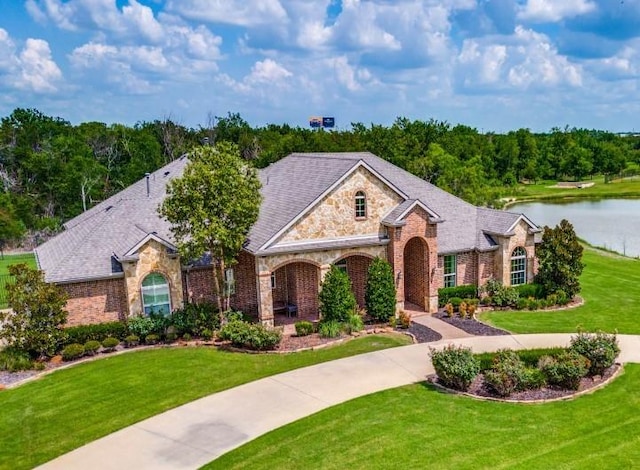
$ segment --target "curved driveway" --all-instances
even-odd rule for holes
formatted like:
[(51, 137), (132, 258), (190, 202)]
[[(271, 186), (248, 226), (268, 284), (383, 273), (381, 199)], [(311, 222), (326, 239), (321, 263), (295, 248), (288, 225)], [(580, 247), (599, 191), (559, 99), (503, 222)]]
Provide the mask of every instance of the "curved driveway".
[[(269, 431), (321, 410), (360, 396), (421, 381), (434, 372), (428, 356), (430, 347), (441, 347), (450, 344), (470, 346), (474, 352), (494, 351), (502, 348), (523, 349), (568, 345), (572, 334), (536, 334), (448, 339), (428, 344), (418, 344), (379, 351), (328, 362), (272, 376), (202, 398), (125, 428), (64, 455), (40, 467), (48, 469), (154, 469), (196, 469), (223, 454)], [(621, 351), (619, 360), (623, 362), (640, 362), (640, 336), (618, 335)]]

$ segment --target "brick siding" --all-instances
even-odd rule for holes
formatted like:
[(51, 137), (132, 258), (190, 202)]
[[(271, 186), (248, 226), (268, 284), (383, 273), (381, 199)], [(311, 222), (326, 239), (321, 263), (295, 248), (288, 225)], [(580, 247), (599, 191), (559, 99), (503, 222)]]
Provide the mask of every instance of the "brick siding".
[(369, 267), (372, 261), (369, 257), (358, 255), (346, 257), (347, 273), (351, 281), (352, 289), (357, 303), (360, 308), (365, 308), (365, 296), (367, 276)]
[(60, 288), (66, 292), (68, 296), (66, 307), (68, 313), (67, 326), (72, 326), (122, 320), (126, 319), (129, 312), (124, 278), (113, 279), (64, 284), (59, 284)]

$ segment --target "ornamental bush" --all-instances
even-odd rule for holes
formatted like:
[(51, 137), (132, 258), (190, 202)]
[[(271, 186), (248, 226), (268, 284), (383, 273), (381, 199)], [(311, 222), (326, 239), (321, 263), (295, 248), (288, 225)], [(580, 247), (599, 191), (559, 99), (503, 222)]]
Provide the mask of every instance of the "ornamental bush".
[(504, 286), (501, 281), (494, 279), (489, 279), (484, 287), (484, 290), (491, 299), (491, 305), (502, 307), (516, 307), (519, 299), (518, 291), (512, 287)]
[(303, 336), (307, 336), (313, 333), (314, 327), (312, 323), (308, 321), (299, 321), (295, 323), (295, 325), (296, 335), (300, 337)]
[(333, 264), (329, 271), (325, 276), (319, 294), (319, 306), (323, 321), (331, 321), (344, 322), (348, 320), (349, 315), (356, 307), (356, 301), (351, 288), (351, 282), (347, 274)]
[(349, 334), (353, 332), (357, 332), (364, 329), (364, 323), (361, 315), (356, 308), (349, 316), (347, 321), (343, 324), (343, 328), (345, 332)]
[(104, 352), (107, 352), (106, 353), (115, 351), (116, 347), (120, 344), (120, 342), (117, 338), (109, 337), (102, 341), (102, 345), (104, 349), (103, 353)]
[(31, 359), (28, 353), (12, 348), (6, 348), (0, 351), (0, 371), (15, 372), (26, 370), (34, 369), (34, 363)]
[(525, 365), (514, 351), (506, 349), (498, 351), (494, 359), (492, 369), (486, 372), (484, 376), (485, 383), (499, 395), (503, 397), (506, 397), (519, 390), (523, 390), (526, 379), (527, 371)]
[(342, 329), (342, 325), (340, 322), (333, 320), (326, 321), (322, 321), (319, 325), (318, 331), (320, 336), (324, 338), (335, 338), (340, 336)]
[(449, 345), (440, 351), (430, 347), (430, 356), (435, 370), (439, 380), (444, 386), (457, 390), (466, 391), (479, 372), (479, 361), (472, 353), (470, 348), (459, 346)]
[(173, 311), (169, 319), (170, 325), (174, 327), (178, 335), (183, 335), (187, 333), (193, 336), (201, 336), (203, 329), (216, 330), (220, 328), (221, 320), (219, 312), (213, 303), (206, 302), (197, 304), (193, 303), (186, 304), (184, 308)]
[(456, 297), (463, 299), (473, 299), (478, 297), (478, 290), (476, 286), (472, 285), (461, 285), (454, 287), (442, 288), (438, 289), (438, 302), (440, 308), (444, 307), (450, 300), (451, 298)]
[(280, 330), (266, 327), (261, 324), (255, 324), (239, 320), (235, 320), (228, 323), (221, 328), (219, 334), (220, 339), (230, 341), (233, 346), (257, 350), (272, 350), (281, 342), (282, 334)]
[(124, 344), (126, 348), (131, 348), (139, 345), (140, 341), (140, 338), (136, 335), (128, 335), (124, 340)]
[(603, 332), (598, 332), (594, 334), (590, 334), (581, 332), (576, 336), (572, 337), (569, 349), (587, 358), (590, 362), (588, 375), (592, 376), (597, 375), (602, 375), (606, 369), (613, 365), (620, 351), (615, 333), (610, 335)]
[(61, 354), (64, 361), (69, 361), (77, 359), (84, 355), (84, 345), (76, 343), (73, 343), (68, 345), (63, 349)]
[(574, 351), (561, 352), (556, 358), (550, 358), (548, 355), (540, 359), (540, 368), (544, 374), (548, 384), (564, 388), (574, 390), (579, 388), (581, 378), (585, 376), (589, 369), (589, 363), (588, 359)]
[(124, 339), (128, 333), (127, 325), (125, 323), (118, 321), (113, 322), (107, 322), (95, 324), (82, 325), (65, 328), (64, 332), (66, 337), (64, 345), (74, 343), (84, 344), (88, 341), (92, 340), (100, 342), (110, 336), (120, 339)]
[(390, 264), (386, 261), (377, 256), (371, 263), (368, 270), (365, 294), (365, 302), (367, 313), (378, 322), (387, 322), (389, 318), (394, 315), (396, 307), (396, 293), (393, 270)]
[(102, 344), (98, 341), (94, 340), (88, 340), (84, 345), (84, 350), (87, 355), (91, 355), (91, 356), (95, 355), (100, 348)]

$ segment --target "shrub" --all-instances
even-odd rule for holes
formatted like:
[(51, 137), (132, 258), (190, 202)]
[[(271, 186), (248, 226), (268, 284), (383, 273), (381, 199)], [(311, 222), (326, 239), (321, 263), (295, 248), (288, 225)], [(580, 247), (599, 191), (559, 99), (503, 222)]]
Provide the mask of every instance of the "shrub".
[(98, 341), (94, 340), (88, 340), (84, 345), (84, 350), (87, 355), (95, 355), (100, 348), (102, 344)]
[(67, 313), (64, 309), (67, 296), (57, 285), (44, 282), (44, 272), (30, 268), (24, 264), (9, 266), (9, 274), (16, 280), (6, 286), (7, 296), (7, 301), (10, 311), (0, 311), (0, 340), (4, 339), (9, 347), (28, 353), (31, 358), (43, 357), (52, 355), (64, 340), (64, 333), (63, 326), (66, 322)]
[(467, 317), (469, 318), (473, 318), (477, 308), (477, 304), (473, 303), (469, 303), (467, 306)]
[(319, 325), (319, 333), (321, 337), (326, 338), (335, 338), (339, 336), (341, 332), (342, 328), (340, 323), (334, 320), (330, 320), (326, 321), (322, 321)]
[(202, 339), (206, 341), (210, 341), (213, 337), (213, 333), (210, 329), (206, 329), (206, 327), (201, 333), (200, 335)]
[(588, 374), (591, 376), (603, 374), (605, 370), (613, 365), (620, 351), (616, 336), (613, 334), (610, 335), (603, 332), (598, 332), (594, 334), (581, 333), (576, 336), (572, 337), (569, 349), (587, 358), (590, 363)]
[(240, 321), (247, 321), (242, 311), (229, 310), (224, 313), (225, 318), (227, 322)]
[(128, 329), (126, 324), (117, 320), (116, 322), (108, 322), (95, 324), (81, 325), (67, 328), (64, 330), (66, 337), (65, 344), (77, 343), (84, 344), (88, 341), (92, 340), (100, 342), (110, 336), (120, 339), (124, 339), (128, 333)]
[(520, 390), (533, 390), (541, 388), (546, 385), (546, 379), (545, 375), (542, 370), (535, 367), (527, 367), (524, 369), (524, 373), (521, 377), (521, 381)]
[(160, 337), (156, 334), (152, 334), (154, 333), (147, 335), (144, 340), (146, 344), (150, 345), (154, 345), (158, 343), (160, 339)]
[(104, 352), (113, 352), (120, 343), (120, 341), (116, 338), (112, 337), (108, 337), (102, 341), (102, 345), (104, 349), (103, 353)]
[(462, 298), (457, 297), (453, 297), (449, 299), (449, 302), (453, 307), (456, 312), (459, 308), (459, 307), (463, 301)]
[(178, 334), (174, 331), (169, 331), (165, 336), (165, 340), (167, 343), (171, 343), (176, 341), (178, 338)]
[(589, 369), (589, 361), (583, 356), (573, 351), (567, 351), (558, 355), (555, 359), (547, 356), (540, 359), (540, 368), (544, 374), (548, 383), (559, 387), (573, 390), (577, 390), (579, 386), (581, 378), (585, 376)]
[(134, 347), (139, 345), (140, 340), (138, 336), (136, 335), (129, 335), (125, 337), (124, 342), (125, 347), (129, 348)]
[(192, 340), (192, 335), (188, 333), (184, 333), (182, 336), (182, 339), (187, 342)]
[(460, 317), (464, 319), (465, 317), (466, 319), (468, 309), (468, 305), (466, 302), (462, 301), (459, 306), (458, 309)]
[(541, 299), (545, 298), (544, 288), (540, 285), (535, 283), (530, 283), (528, 284), (523, 284), (515, 287), (518, 293), (520, 298), (528, 298)]
[(522, 390), (523, 385), (525, 381), (526, 367), (515, 352), (511, 350), (500, 350), (495, 356), (492, 369), (485, 373), (485, 383), (499, 395), (505, 397), (518, 390)]
[(377, 256), (371, 263), (368, 269), (365, 296), (365, 303), (367, 312), (371, 317), (380, 322), (386, 322), (390, 317), (394, 315), (396, 306), (396, 291), (392, 266), (386, 261)]
[(0, 351), (0, 370), (10, 372), (15, 372), (23, 370), (29, 370), (34, 368), (34, 363), (31, 359), (28, 353), (14, 348), (7, 348)]
[(296, 335), (300, 337), (305, 336), (307, 336), (313, 333), (314, 328), (312, 323), (308, 321), (299, 321), (295, 323), (295, 325)]
[(361, 315), (356, 311), (350, 314), (348, 320), (344, 324), (344, 328), (347, 333), (357, 332), (364, 329), (364, 323)]
[(334, 265), (331, 268), (324, 278), (319, 296), (320, 311), (322, 315), (322, 319), (328, 321), (334, 320), (338, 322), (344, 322), (348, 320), (349, 315), (356, 306), (355, 298), (351, 288), (351, 282), (347, 274)]
[(478, 294), (478, 290), (476, 286), (472, 285), (461, 285), (461, 286), (442, 288), (438, 289), (438, 297), (439, 307), (443, 307), (449, 302), (451, 298), (456, 297), (464, 299), (468, 299), (477, 298)]
[(444, 310), (446, 314), (446, 316), (450, 318), (453, 317), (454, 313), (454, 308), (452, 304), (453, 303), (447, 303), (444, 308)]
[(216, 330), (220, 328), (221, 321), (220, 314), (212, 303), (206, 302), (204, 303), (188, 303), (181, 309), (176, 310), (169, 316), (169, 324), (175, 328), (177, 334), (182, 335), (186, 333), (199, 337), (204, 329)]
[(61, 354), (64, 361), (69, 361), (77, 359), (81, 357), (85, 352), (83, 344), (73, 343), (68, 345), (63, 349)]
[(441, 350), (430, 349), (431, 360), (439, 380), (444, 385), (450, 388), (462, 391), (466, 391), (479, 372), (479, 362), (472, 353), (470, 348), (461, 347), (457, 347), (450, 345)]
[(529, 302), (529, 300), (521, 297), (522, 298), (519, 298), (516, 304), (515, 308), (519, 310), (523, 310), (527, 308), (528, 308)]
[(128, 328), (131, 334), (135, 335), (139, 337), (144, 338), (154, 333), (155, 323), (153, 319), (149, 317), (145, 316), (135, 316), (137, 317), (130, 318), (128, 322)]
[(411, 326), (411, 314), (410, 314), (403, 310), (401, 310), (398, 315), (398, 321), (400, 328), (407, 329)]
[(281, 342), (282, 334), (280, 330), (265, 327), (261, 324), (256, 324), (243, 321), (234, 320), (226, 324), (220, 329), (219, 336), (222, 340), (227, 340), (237, 347), (259, 350), (268, 350), (273, 349)]

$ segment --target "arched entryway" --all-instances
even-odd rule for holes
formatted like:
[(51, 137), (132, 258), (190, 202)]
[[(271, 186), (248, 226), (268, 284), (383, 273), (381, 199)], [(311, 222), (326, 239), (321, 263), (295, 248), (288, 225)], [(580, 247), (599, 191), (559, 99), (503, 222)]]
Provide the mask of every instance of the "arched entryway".
[(407, 242), (403, 250), (404, 271), (403, 275), (404, 279), (404, 297), (405, 301), (416, 305), (425, 310), (429, 308), (428, 274), (429, 270), (429, 256), (427, 243), (422, 239), (418, 237), (414, 237)]
[(301, 319), (312, 320), (318, 319), (318, 298), (319, 268), (312, 263), (296, 261), (287, 264), (278, 268), (272, 272), (271, 284), (272, 290), (274, 317), (277, 324), (287, 317), (287, 306), (297, 308), (297, 317)]
[(368, 270), (372, 261), (372, 257), (361, 255), (350, 255), (336, 261), (334, 264), (347, 273), (351, 281), (352, 289), (357, 303), (360, 308), (365, 308), (365, 295)]

